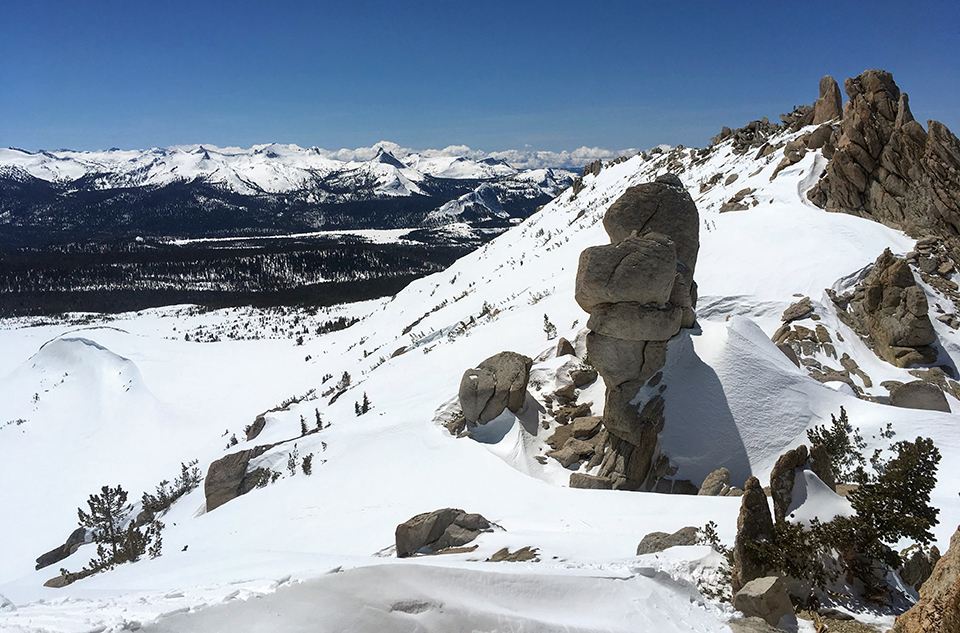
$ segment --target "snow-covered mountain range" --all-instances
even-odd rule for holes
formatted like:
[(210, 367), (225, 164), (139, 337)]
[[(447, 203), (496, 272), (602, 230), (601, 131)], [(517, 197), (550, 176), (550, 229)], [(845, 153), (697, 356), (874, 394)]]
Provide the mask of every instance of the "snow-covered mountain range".
[[(87, 315), (0, 320), (0, 594), (0, 629), (14, 631), (398, 630), (669, 631), (729, 632), (736, 611), (714, 594), (724, 583), (722, 556), (704, 544), (636, 555), (643, 535), (715, 522), (720, 541), (733, 544), (742, 498), (570, 487), (572, 474), (595, 476), (601, 467), (584, 458), (562, 465), (548, 442), (566, 424), (556, 416), (559, 391), (603, 417), (606, 387), (600, 378), (573, 388), (573, 371), (588, 371), (586, 314), (575, 299), (578, 263), (584, 249), (610, 243), (603, 215), (630, 188), (672, 173), (696, 202), (698, 233), (696, 324), (669, 338), (657, 387), (665, 402), (658, 449), (676, 470), (669, 476), (699, 486), (713, 471), (725, 467), (735, 488), (754, 475), (766, 484), (778, 458), (843, 409), (863, 437), (867, 456), (896, 438), (931, 437), (943, 456), (931, 503), (941, 511), (933, 533), (942, 552), (960, 521), (956, 474), (960, 464), (960, 389), (954, 386), (960, 359), (960, 308), (950, 234), (914, 236), (914, 223), (898, 228), (871, 219), (872, 203), (832, 214), (814, 204), (809, 192), (838, 190), (835, 157), (851, 149), (836, 118), (815, 122), (813, 107), (778, 126), (759, 121), (722, 133), (708, 149), (671, 148), (593, 165), (542, 209), (443, 271), (415, 281), (393, 297), (317, 310), (198, 309), (183, 305), (112, 316)], [(175, 476), (181, 463), (197, 459), (204, 473), (225, 456), (247, 474), (277, 473), (214, 508), (209, 502), (214, 481), (184, 495), (163, 516), (163, 553), (56, 588), (45, 586), (63, 568), (76, 572), (91, 558), (93, 546), (85, 545), (54, 565), (34, 571), (36, 557), (59, 545), (77, 526), (77, 508), (104, 485), (121, 485), (136, 496)], [(929, 305), (934, 361), (901, 367), (880, 356), (878, 341), (857, 329), (846, 293), (855, 291), (887, 248), (917, 279), (911, 305)], [(464, 372), (503, 350), (533, 359), (522, 407), (454, 433)], [(397, 558), (395, 529), (412, 516), (446, 507), (479, 513), (496, 525), (469, 546), (438, 555)], [(848, 502), (800, 467), (791, 513), (806, 520), (850, 512)], [(949, 411), (892, 406), (893, 389), (920, 380), (941, 390)], [(835, 593), (829, 606), (881, 627), (893, 624), (894, 608), (864, 607)], [(444, 216), (472, 212), (488, 193), (459, 195)], [(397, 165), (384, 155), (368, 168), (425, 173), (415, 160)], [(494, 563), (499, 552), (535, 548), (534, 559)], [(950, 174), (949, 151), (937, 164)], [(312, 473), (301, 466), (311, 454)]]
[(509, 218), (523, 219), (571, 183), (572, 173), (559, 169), (516, 169), (500, 159), (457, 156), (393, 155), (385, 142), (369, 160), (338, 160), (315, 148), (306, 149), (291, 145), (258, 145), (249, 149), (225, 148), (203, 145), (144, 150), (30, 152), (16, 148), (0, 149), (0, 240), (14, 244), (140, 235), (191, 238), (258, 233), (298, 232), (325, 229), (390, 228), (417, 228), (425, 216), (452, 200), (486, 186), (495, 195), (483, 197), (499, 210), (482, 215), (502, 227)]

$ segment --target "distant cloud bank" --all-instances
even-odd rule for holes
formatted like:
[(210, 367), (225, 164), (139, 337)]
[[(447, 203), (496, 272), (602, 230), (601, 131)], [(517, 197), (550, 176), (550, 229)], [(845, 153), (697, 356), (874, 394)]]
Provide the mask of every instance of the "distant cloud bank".
[(326, 157), (343, 161), (364, 161), (375, 157), (380, 149), (388, 151), (398, 158), (403, 158), (412, 154), (419, 154), (425, 157), (447, 156), (452, 157), (465, 157), (477, 160), (491, 158), (503, 160), (515, 167), (523, 169), (532, 169), (552, 167), (570, 169), (578, 169), (597, 159), (609, 160), (621, 156), (633, 156), (640, 150), (635, 148), (616, 150), (612, 150), (595, 147), (581, 147), (575, 150), (558, 152), (533, 150), (511, 150), (488, 152), (472, 149), (465, 145), (452, 145), (442, 149), (416, 150), (402, 147), (394, 142), (382, 141), (370, 147), (332, 151), (319, 149), (320, 153)]

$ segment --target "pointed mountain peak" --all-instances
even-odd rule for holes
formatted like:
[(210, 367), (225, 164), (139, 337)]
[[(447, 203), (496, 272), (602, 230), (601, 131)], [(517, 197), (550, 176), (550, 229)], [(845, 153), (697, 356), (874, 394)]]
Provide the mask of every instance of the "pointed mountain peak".
[(376, 156), (370, 162), (374, 162), (386, 164), (399, 168), (405, 168), (406, 166), (389, 151), (386, 150), (382, 147), (380, 147)]

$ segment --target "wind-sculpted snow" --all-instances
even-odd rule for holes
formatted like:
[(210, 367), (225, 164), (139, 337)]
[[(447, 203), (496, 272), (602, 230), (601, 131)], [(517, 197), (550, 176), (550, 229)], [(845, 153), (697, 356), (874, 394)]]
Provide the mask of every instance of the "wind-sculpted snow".
[[(804, 202), (809, 173), (819, 167), (817, 150), (769, 179), (783, 155), (737, 155), (723, 142), (706, 155), (685, 148), (629, 158), (583, 177), (580, 191), (566, 190), (539, 212), (440, 273), (419, 279), (391, 298), (343, 308), (343, 315), (362, 319), (350, 327), (297, 341), (303, 323), (252, 318), (249, 311), (161, 309), (110, 317), (104, 327), (73, 333), (137, 364), (143, 386), (128, 392), (73, 378), (52, 390), (29, 362), (45, 342), (75, 329), (82, 315), (46, 320), (0, 321), (0, 376), (0, 420), (0, 471), (2, 514), (17, 520), (0, 522), (0, 591), (18, 610), (0, 610), (0, 629), (58, 631), (117, 630), (135, 620), (166, 630), (210, 630), (208, 618), (246, 625), (270, 613), (288, 613), (293, 627), (312, 618), (362, 618), (356, 628), (448, 630), (462, 626), (575, 630), (668, 629), (720, 631), (731, 612), (690, 601), (690, 586), (666, 582), (656, 570), (700, 582), (717, 570), (700, 547), (637, 558), (636, 545), (646, 533), (716, 523), (721, 541), (732, 544), (740, 499), (568, 488), (570, 469), (547, 457), (546, 440), (558, 426), (545, 413), (545, 395), (557, 389), (572, 357), (556, 358), (556, 338), (548, 339), (544, 317), (580, 351), (587, 316), (573, 300), (577, 260), (582, 249), (607, 242), (600, 218), (625, 189), (672, 170), (695, 197), (700, 213), (699, 324), (670, 343), (664, 372), (667, 400), (661, 443), (679, 478), (699, 484), (707, 473), (726, 465), (736, 487), (752, 474), (765, 482), (778, 455), (806, 440), (806, 431), (845, 409), (872, 451), (889, 443), (882, 434), (891, 423), (897, 440), (931, 436), (944, 456), (932, 502), (942, 510), (934, 532), (943, 550), (960, 517), (953, 474), (960, 465), (960, 431), (957, 414), (894, 408), (884, 403), (884, 380), (912, 381), (909, 371), (884, 363), (842, 322), (824, 289), (849, 281), (887, 247), (904, 254), (914, 243), (900, 232), (856, 217), (819, 211)], [(135, 495), (174, 475), (179, 462), (198, 457), (203, 468), (228, 452), (288, 440), (260, 461), (279, 471), (279, 479), (204, 514), (202, 492), (189, 494), (164, 516), (164, 554), (54, 590), (41, 587), (56, 571), (33, 572), (33, 558), (62, 542), (75, 525), (75, 509), (101, 486), (121, 484)], [(526, 409), (502, 414), (477, 438), (452, 436), (439, 422), (452, 415), (462, 372), (501, 350), (534, 358)], [(378, 564), (392, 559), (395, 526), (417, 514), (449, 506), (480, 514), (504, 529), (478, 536), (475, 551)], [(835, 368), (846, 353), (873, 382), (850, 378), (865, 398), (837, 380), (820, 383), (792, 363), (770, 340), (797, 294), (809, 296), (818, 323), (830, 334), (836, 358), (819, 347), (806, 358)], [(960, 355), (957, 331), (935, 320), (941, 364), (956, 368)], [(486, 563), (498, 550), (536, 547), (538, 562)], [(810, 487), (796, 511), (810, 517), (830, 511)], [(244, 339), (199, 343), (184, 333), (246, 331)], [(313, 453), (313, 473), (285, 467), (295, 443), (300, 457)], [(602, 386), (586, 386), (580, 398), (602, 414)], [(923, 283), (931, 307), (957, 311), (948, 299)], [(246, 443), (243, 430), (264, 413), (263, 437)], [(720, 213), (720, 207), (745, 189), (745, 210)], [(61, 565), (78, 570), (90, 555), (83, 547)], [(79, 342), (91, 359), (106, 352)], [(355, 608), (336, 610), (336, 595)], [(334, 400), (345, 371), (351, 380)], [(366, 393), (372, 407), (356, 415)], [(960, 400), (946, 396), (953, 410), (960, 411)], [(104, 380), (115, 365), (101, 364)], [(183, 608), (197, 611), (160, 618)]]

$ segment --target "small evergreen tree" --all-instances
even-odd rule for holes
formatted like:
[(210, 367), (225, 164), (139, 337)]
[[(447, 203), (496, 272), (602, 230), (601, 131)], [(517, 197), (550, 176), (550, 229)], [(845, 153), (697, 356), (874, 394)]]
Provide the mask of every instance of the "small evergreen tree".
[(368, 397), (366, 392), (364, 392), (362, 402), (360, 406), (361, 414), (367, 413), (371, 409), (371, 404)]
[(78, 508), (78, 517), (80, 526), (89, 529), (93, 534), (93, 539), (98, 545), (98, 557), (102, 564), (97, 564), (99, 569), (113, 564), (124, 545), (124, 524), (131, 511), (131, 505), (127, 503), (128, 493), (119, 485), (115, 488), (103, 486), (99, 495), (90, 495), (87, 502), (89, 513)]
[(301, 466), (303, 473), (308, 476), (312, 475), (312, 465), (313, 453), (305, 455), (302, 461)]
[(288, 456), (287, 464), (287, 468), (291, 476), (295, 475), (296, 473), (299, 461), (299, 454), (296, 443), (294, 447)]
[(814, 428), (807, 431), (807, 436), (812, 446), (822, 444), (831, 458), (831, 463), (838, 482), (843, 483), (862, 482), (866, 481), (865, 460), (861, 452), (866, 445), (858, 430), (850, 424), (845, 409), (841, 406), (839, 419), (831, 413), (831, 424), (829, 428), (823, 425)]
[(308, 432), (308, 431), (305, 419), (303, 415), (301, 415), (300, 418), (300, 424), (301, 436), (305, 436)]
[(557, 331), (556, 327), (549, 319), (547, 314), (544, 315), (543, 329), (549, 341), (557, 337)]
[(315, 412), (316, 430), (318, 431), (323, 429), (323, 422), (318, 408), (315, 408)]

